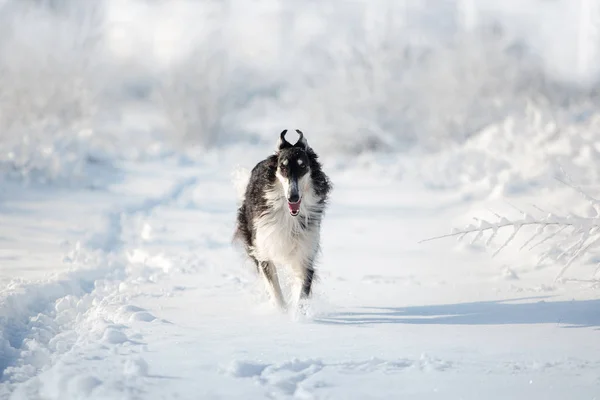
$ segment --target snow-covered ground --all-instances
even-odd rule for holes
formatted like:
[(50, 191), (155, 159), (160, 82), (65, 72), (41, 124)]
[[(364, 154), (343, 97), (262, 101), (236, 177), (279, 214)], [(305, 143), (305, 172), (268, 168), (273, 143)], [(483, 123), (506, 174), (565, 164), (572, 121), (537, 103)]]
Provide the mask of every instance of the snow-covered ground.
[(224, 398), (335, 398), (592, 399), (599, 395), (600, 369), (598, 328), (600, 321), (598, 289), (553, 283), (556, 267), (537, 268), (510, 248), (505, 250), (514, 262), (508, 265), (473, 246), (456, 245), (454, 240), (419, 244), (419, 240), (444, 232), (482, 203), (466, 201), (454, 191), (437, 193), (415, 181), (361, 166), (323, 160), (336, 186), (324, 227), (320, 276), (308, 317), (280, 314), (270, 303), (250, 264), (230, 245), (237, 199), (231, 175), (237, 165), (248, 167), (269, 149), (253, 149), (244, 155), (241, 151), (216, 152), (197, 160), (175, 156), (153, 161), (121, 164), (121, 178), (101, 189), (37, 189), (14, 187), (2, 202), (2, 257), (0, 314), (2, 397), (11, 399)]
[[(597, 196), (600, 165), (598, 96), (592, 91), (599, 64), (592, 25), (600, 4), (597, 0), (561, 1), (446, 0), (437, 2), (374, 0), (309, 2), (301, 9), (279, 0), (257, 2), (106, 0), (97, 2), (0, 0), (0, 400), (41, 399), (415, 399), (600, 399), (600, 297), (598, 213), (578, 191)], [(307, 314), (281, 313), (272, 305), (253, 266), (232, 243), (240, 168), (248, 169), (272, 152), (280, 130), (302, 128), (335, 185), (324, 222), (317, 283)], [(459, 242), (452, 238), (421, 242), (474, 222), (474, 218), (544, 219), (550, 213), (583, 229), (567, 229), (543, 242), (552, 231), (526, 227), (503, 249), (513, 230), (503, 228), (489, 247), (474, 234)], [(555, 180), (559, 177), (583, 188), (577, 190)], [(564, 261), (580, 251), (567, 270)], [(543, 234), (534, 242), (526, 242), (536, 232)]]

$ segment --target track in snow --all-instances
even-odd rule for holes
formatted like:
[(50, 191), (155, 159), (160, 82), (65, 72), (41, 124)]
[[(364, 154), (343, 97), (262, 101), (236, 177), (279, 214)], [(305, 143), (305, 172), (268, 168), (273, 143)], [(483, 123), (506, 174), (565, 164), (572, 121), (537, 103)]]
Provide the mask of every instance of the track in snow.
[[(124, 225), (133, 217), (147, 215), (157, 208), (175, 201), (188, 188), (194, 186), (198, 178), (191, 176), (182, 178), (176, 184), (160, 186), (163, 192), (132, 200), (126, 197), (118, 200), (100, 219), (101, 223), (95, 230), (85, 232), (85, 239), (74, 244), (72, 249), (67, 251), (62, 262), (72, 264), (72, 271), (47, 278), (24, 283), (13, 281), (0, 293), (0, 381), (0, 394), (5, 396), (20, 382), (26, 381), (54, 362), (57, 355), (68, 351), (79, 338), (78, 325), (83, 317), (102, 304), (119, 291), (108, 294), (106, 288), (122, 285), (132, 276), (124, 261), (123, 244)], [(155, 319), (151, 314), (134, 307), (123, 307), (120, 312), (134, 320), (151, 321)], [(110, 343), (119, 342), (122, 337), (119, 330), (106, 329), (102, 339)], [(64, 193), (61, 205), (68, 208), (70, 202), (77, 201), (76, 193)], [(157, 183), (153, 178), (149, 185)], [(78, 217), (85, 218), (85, 214)]]

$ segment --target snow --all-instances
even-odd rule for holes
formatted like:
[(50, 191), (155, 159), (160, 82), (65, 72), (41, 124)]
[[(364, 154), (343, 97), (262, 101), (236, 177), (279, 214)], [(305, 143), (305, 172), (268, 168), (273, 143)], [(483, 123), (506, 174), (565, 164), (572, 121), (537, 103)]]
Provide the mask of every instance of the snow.
[[(386, 398), (405, 395), (414, 398), (542, 398), (594, 398), (598, 387), (598, 299), (595, 289), (552, 282), (557, 267), (535, 269), (512, 248), (505, 249), (514, 263), (507, 265), (474, 246), (457, 246), (452, 240), (420, 245), (417, 241), (443, 231), (476, 202), (457, 202), (452, 191), (436, 194), (414, 181), (393, 179), (363, 170), (364, 177), (330, 165), (326, 156), (323, 161), (336, 186), (323, 229), (323, 252), (318, 271), (320, 275), (308, 315), (282, 314), (271, 304), (252, 267), (231, 244), (237, 197), (231, 174), (240, 163), (251, 169), (251, 160), (265, 150), (257, 147), (242, 161), (224, 151), (216, 160), (182, 164), (168, 160), (121, 164), (123, 180), (91, 193), (98, 197), (87, 206), (89, 216), (80, 231), (73, 230), (84, 214), (86, 190), (71, 189), (29, 199), (28, 207), (39, 212), (21, 214), (20, 221), (3, 224), (5, 237), (15, 228), (33, 223), (42, 215), (59, 215), (60, 210), (73, 210), (73, 216), (52, 222), (55, 237), (93, 237), (66, 248), (58, 240), (44, 248), (29, 247), (49, 262), (23, 275), (14, 272), (27, 266), (27, 254), (10, 258), (11, 269), (3, 269), (2, 315), (2, 393), (5, 398), (265, 398)], [(15, 187), (11, 197), (26, 196), (32, 189)], [(30, 237), (18, 236), (10, 239), (25, 247)], [(51, 257), (62, 249), (69, 257), (65, 260)], [(4, 202), (8, 210), (19, 202)]]
[[(0, 7), (0, 167), (0, 399), (195, 399), (200, 398), (415, 399), (596, 399), (600, 394), (598, 249), (591, 247), (566, 270), (558, 257), (575, 234), (570, 231), (532, 249), (523, 246), (536, 228), (525, 226), (505, 248), (502, 244), (513, 232), (509, 227), (486, 246), (487, 237), (422, 241), (480, 221), (570, 218), (592, 236), (598, 215), (579, 191), (555, 180), (566, 173), (585, 192), (595, 196), (600, 167), (597, 104), (589, 74), (598, 69), (592, 54), (577, 54), (572, 44), (577, 10), (570, 2), (460, 2), (462, 16), (454, 13), (457, 2), (446, 0), (434, 8), (412, 2), (356, 1), (352, 6), (333, 0), (310, 2), (300, 11), (278, 0), (253, 4), (185, 1), (158, 5), (139, 0), (98, 2), (98, 8), (67, 0), (29, 3), (5, 0)], [(281, 312), (274, 306), (252, 264), (232, 242), (236, 211), (252, 166), (273, 152), (280, 130), (302, 128), (335, 185), (325, 218), (314, 293), (305, 312)], [(290, 293), (290, 273), (281, 274), (284, 293)], [(586, 59), (591, 64), (572, 70), (574, 59)]]

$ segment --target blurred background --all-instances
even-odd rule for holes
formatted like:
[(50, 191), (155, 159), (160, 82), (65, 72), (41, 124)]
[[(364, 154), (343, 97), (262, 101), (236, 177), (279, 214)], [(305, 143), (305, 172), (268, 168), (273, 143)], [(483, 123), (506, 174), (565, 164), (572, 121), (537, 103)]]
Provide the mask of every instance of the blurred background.
[(154, 157), (192, 147), (206, 151), (246, 145), (269, 146), (282, 128), (301, 128), (320, 152), (348, 160), (386, 160), (386, 171), (402, 177), (408, 160), (418, 178), (432, 189), (467, 186), (485, 195), (514, 193), (545, 184), (560, 165), (570, 170), (583, 183), (597, 181), (600, 59), (600, 6), (597, 0), (311, 0), (300, 2), (277, 0), (92, 0), (0, 0), (0, 176), (5, 179), (71, 184), (85, 178), (92, 166), (112, 163), (116, 160)]

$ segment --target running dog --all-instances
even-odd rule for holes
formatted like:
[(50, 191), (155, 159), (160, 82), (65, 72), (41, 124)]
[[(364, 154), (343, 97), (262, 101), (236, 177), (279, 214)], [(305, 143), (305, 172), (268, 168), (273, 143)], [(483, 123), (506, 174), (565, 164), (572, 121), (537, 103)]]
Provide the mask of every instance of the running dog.
[(243, 243), (245, 251), (264, 279), (272, 298), (282, 310), (287, 309), (288, 305), (282, 293), (277, 270), (285, 265), (291, 267), (295, 279), (294, 300), (299, 304), (301, 300), (309, 298), (315, 276), (315, 261), (320, 248), (320, 233), (321, 223), (331, 189), (331, 182), (323, 171), (317, 155), (308, 144), (301, 130), (296, 130), (299, 140), (293, 145), (285, 139), (287, 130), (283, 130), (281, 134), (274, 154), (259, 162), (252, 170), (241, 205), (238, 210), (236, 231), (233, 237)]

